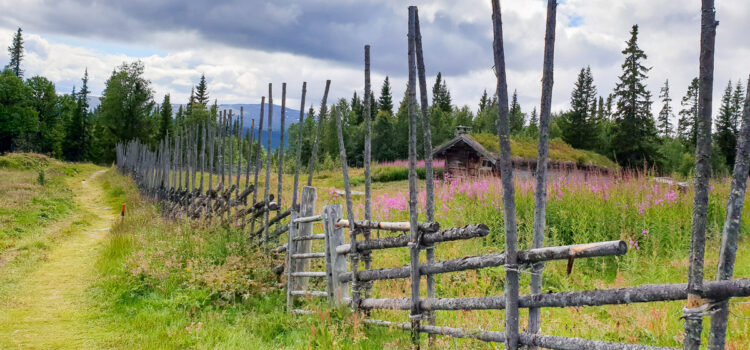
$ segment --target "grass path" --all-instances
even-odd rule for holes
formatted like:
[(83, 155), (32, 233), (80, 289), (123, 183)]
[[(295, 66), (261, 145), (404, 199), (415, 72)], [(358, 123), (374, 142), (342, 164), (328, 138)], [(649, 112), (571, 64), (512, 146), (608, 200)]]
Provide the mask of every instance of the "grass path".
[(65, 238), (60, 240), (60, 244), (52, 248), (47, 253), (44, 262), (18, 282), (11, 292), (0, 299), (0, 348), (63, 349), (98, 348), (102, 339), (107, 339), (107, 330), (97, 325), (94, 309), (86, 295), (87, 289), (95, 282), (97, 274), (96, 263), (101, 244), (106, 236), (113, 214), (112, 209), (105, 206), (102, 189), (92, 180), (107, 170), (98, 170), (85, 180), (80, 177), (71, 178), (69, 185), (73, 190), (77, 207), (77, 221), (86, 223), (72, 228), (55, 226), (56, 230), (69, 230)]

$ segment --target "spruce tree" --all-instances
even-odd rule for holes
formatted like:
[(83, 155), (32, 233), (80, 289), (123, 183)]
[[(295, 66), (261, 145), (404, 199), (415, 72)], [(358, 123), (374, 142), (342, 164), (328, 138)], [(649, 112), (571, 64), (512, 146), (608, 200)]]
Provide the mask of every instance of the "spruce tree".
[(655, 143), (656, 129), (650, 112), (651, 94), (647, 90), (645, 84), (649, 70), (642, 62), (648, 57), (638, 45), (638, 25), (634, 25), (630, 33), (631, 37), (626, 43), (626, 47), (622, 52), (625, 56), (625, 60), (622, 66), (623, 72), (614, 90), (614, 97), (616, 101), (614, 132), (611, 146), (617, 161), (624, 165), (635, 167), (642, 167), (644, 162), (654, 163), (656, 153)]
[(534, 107), (531, 113), (529, 120), (529, 124), (527, 128), (526, 127), (527, 132), (526, 133), (530, 136), (536, 138), (538, 135), (539, 130), (538, 125), (538, 114), (536, 108), (537, 107)]
[(590, 117), (595, 114), (591, 111), (596, 97), (596, 88), (593, 83), (593, 77), (589, 67), (580, 69), (570, 100), (571, 110), (563, 114), (559, 122), (563, 140), (575, 148), (588, 149), (592, 149), (598, 144), (597, 122), (596, 118)]
[(361, 124), (364, 120), (364, 106), (356, 91), (355, 91), (351, 100), (350, 104), (352, 113), (353, 111), (354, 119), (350, 122), (356, 125)]
[(511, 133), (518, 133), (522, 131), (524, 126), (524, 115), (518, 102), (517, 92), (515, 89), (512, 96), (512, 100), (509, 111), (509, 117)]
[(63, 152), (67, 160), (79, 161), (84, 160), (88, 153), (88, 147), (87, 132), (89, 128), (89, 107), (87, 99), (90, 92), (87, 85), (88, 81), (88, 75), (86, 69), (82, 82), (82, 87), (77, 94), (74, 89), (71, 95), (76, 102), (76, 107), (71, 116), (71, 119), (67, 122)]
[(671, 105), (672, 100), (670, 96), (669, 82), (670, 81), (666, 80), (664, 85), (660, 91), (659, 97), (662, 103), (662, 107), (659, 113), (658, 120), (658, 127), (659, 131), (663, 137), (671, 137), (672, 127), (671, 119), (673, 116), (673, 111)]
[(202, 74), (199, 83), (195, 88), (195, 102), (202, 104), (205, 107), (207, 107), (209, 102), (209, 97), (207, 89), (207, 84), (205, 74)]
[(15, 75), (19, 78), (23, 76), (23, 71), (21, 68), (21, 62), (23, 58), (24, 54), (24, 49), (22, 33), (22, 29), (19, 27), (16, 33), (13, 38), (12, 44), (8, 47), (8, 51), (10, 58), (10, 62), (8, 66)]
[(737, 129), (735, 128), (736, 122), (732, 119), (735, 117), (732, 103), (733, 93), (732, 84), (730, 80), (722, 98), (718, 116), (716, 120), (716, 132), (714, 135), (714, 139), (719, 150), (723, 157), (726, 164), (730, 167), (734, 165)]
[(158, 134), (159, 141), (163, 139), (171, 132), (172, 128), (172, 115), (173, 113), (169, 94), (165, 94), (161, 106), (159, 113), (160, 115), (159, 136)]
[(448, 113), (452, 112), (452, 99), (446, 83), (442, 78), (441, 72), (438, 72), (432, 91), (433, 93), (433, 106), (438, 108), (442, 111)]
[(691, 147), (695, 146), (697, 135), (695, 127), (698, 114), (698, 92), (699, 82), (697, 78), (694, 78), (691, 82), (684, 97), (681, 99), (681, 109), (679, 113), (680, 117), (678, 121), (678, 136), (682, 140), (684, 145)]
[(382, 86), (380, 96), (378, 100), (378, 104), (379, 110), (389, 113), (389, 115), (393, 115), (393, 102), (391, 89), (389, 79), (387, 75)]
[(599, 96), (598, 101), (598, 105), (596, 113), (596, 119), (598, 122), (602, 122), (607, 120), (608, 118), (605, 113), (606, 113), (605, 108), (603, 97)]
[(741, 80), (738, 80), (732, 97), (733, 125), (734, 130), (739, 130), (740, 127), (739, 124), (743, 110), (745, 91), (742, 85)]
[(606, 120), (611, 120), (613, 113), (613, 94), (609, 94), (607, 98), (604, 112)]
[(489, 101), (488, 95), (486, 89), (484, 89), (483, 93), (480, 99), (478, 112), (476, 113), (478, 114), (485, 110), (488, 107)]

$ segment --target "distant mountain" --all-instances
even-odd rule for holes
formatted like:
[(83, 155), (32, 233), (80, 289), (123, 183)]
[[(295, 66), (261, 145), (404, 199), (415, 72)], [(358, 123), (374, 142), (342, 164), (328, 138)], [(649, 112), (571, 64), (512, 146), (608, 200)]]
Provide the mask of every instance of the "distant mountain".
[[(260, 108), (260, 104), (219, 104), (219, 111), (227, 110), (228, 114), (230, 109), (234, 115), (239, 116), (241, 107), (243, 109), (244, 129), (249, 131), (253, 120), (255, 121), (256, 132), (254, 137), (257, 141), (257, 129), (259, 125)], [(280, 143), (280, 138), (281, 106), (273, 104), (273, 107), (271, 140), (272, 148), (278, 147)], [(285, 129), (289, 129), (290, 125), (299, 122), (300, 111), (290, 108), (286, 108), (285, 123)], [(96, 108), (100, 105), (100, 96), (88, 96), (89, 105), (92, 110)], [(268, 111), (265, 110), (264, 130), (261, 141), (264, 146), (267, 144), (267, 135)], [(186, 107), (184, 104), (173, 104), (173, 110), (175, 114), (180, 106)], [(286, 134), (285, 145), (288, 145), (288, 134)]]

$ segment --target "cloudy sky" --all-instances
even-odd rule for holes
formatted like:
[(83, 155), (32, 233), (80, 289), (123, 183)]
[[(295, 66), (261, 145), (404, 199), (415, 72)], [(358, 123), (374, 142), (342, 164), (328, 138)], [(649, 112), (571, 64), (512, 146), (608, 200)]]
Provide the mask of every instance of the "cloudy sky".
[[(0, 0), (0, 46), (7, 47), (17, 26), (23, 27), (26, 43), (25, 76), (43, 75), (55, 82), (58, 90), (66, 92), (79, 83), (84, 70), (88, 67), (93, 94), (99, 95), (114, 67), (125, 61), (143, 60), (158, 102), (165, 93), (171, 93), (173, 102), (184, 102), (202, 72), (208, 76), (210, 95), (221, 103), (257, 103), (267, 92), (267, 83), (289, 83), (290, 106), (297, 106), (302, 81), (308, 81), (308, 100), (319, 104), (325, 79), (332, 79), (332, 97), (348, 97), (363, 89), (363, 44), (372, 45), (373, 87), (377, 93), (386, 74), (392, 78), (395, 98), (400, 101), (406, 83), (407, 63), (406, 53), (407, 3), (399, 0), (281, 0), (275, 1), (211, 0)], [(700, 26), (700, 0), (560, 0), (558, 14), (553, 109), (567, 108), (570, 92), (579, 68), (590, 65), (600, 94), (605, 95), (613, 89), (623, 60), (621, 52), (632, 24), (640, 24), (640, 44), (648, 56), (647, 65), (653, 67), (647, 85), (656, 97), (665, 79), (671, 80), (673, 98), (678, 102), (692, 77), (697, 76)], [(455, 104), (475, 107), (483, 90), (494, 91), (490, 0), (438, 1), (411, 1), (419, 7), (427, 71), (432, 80), (439, 70), (445, 76)], [(524, 111), (539, 105), (546, 0), (506, 0), (502, 1), (509, 88), (517, 90)], [(715, 102), (729, 81), (746, 80), (750, 70), (750, 20), (750, 0), (718, 0), (717, 9), (718, 28), (716, 54)], [(7, 51), (1, 50), (0, 63), (8, 61)]]

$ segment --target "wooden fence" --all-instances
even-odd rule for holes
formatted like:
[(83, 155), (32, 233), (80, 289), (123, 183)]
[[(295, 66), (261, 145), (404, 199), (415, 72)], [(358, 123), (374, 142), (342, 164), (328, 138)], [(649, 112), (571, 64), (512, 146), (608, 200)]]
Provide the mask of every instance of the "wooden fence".
[[(716, 25), (713, 0), (703, 0), (700, 72), (702, 82), (701, 117), (697, 151), (696, 191), (689, 279), (687, 284), (659, 284), (613, 289), (541, 293), (544, 261), (567, 260), (570, 271), (576, 259), (627, 254), (627, 246), (623, 241), (593, 242), (566, 246), (544, 247), (547, 162), (557, 1), (548, 0), (540, 120), (539, 158), (537, 162), (533, 245), (531, 249), (517, 250), (517, 230), (509, 135), (508, 100), (502, 27), (499, 0), (492, 0), (494, 72), (497, 77), (499, 164), (503, 188), (505, 252), (435, 261), (434, 251), (441, 242), (474, 239), (488, 235), (488, 226), (481, 224), (443, 230), (434, 218), (434, 191), (432, 181), (426, 181), (425, 222), (420, 222), (417, 212), (416, 137), (418, 118), (424, 127), (426, 179), (433, 179), (432, 170), (430, 124), (421, 37), (417, 7), (408, 7), (409, 222), (378, 222), (371, 218), (370, 160), (371, 134), (369, 118), (365, 118), (365, 220), (357, 220), (354, 216), (340, 111), (335, 111), (347, 206), (327, 205), (316, 215), (315, 204), (316, 191), (312, 186), (314, 162), (310, 162), (308, 181), (297, 206), (298, 179), (302, 155), (298, 148), (292, 203), (285, 211), (270, 192), (270, 153), (268, 158), (264, 196), (258, 201), (257, 186), (262, 160), (258, 151), (254, 168), (254, 183), (250, 185), (250, 165), (245, 168), (245, 187), (240, 189), (241, 163), (237, 164), (236, 182), (232, 183), (233, 138), (243, 140), (231, 113), (222, 117), (218, 125), (179, 131), (171, 144), (164, 139), (155, 151), (137, 142), (117, 145), (117, 159), (120, 170), (131, 175), (146, 193), (165, 203), (165, 212), (172, 216), (233, 218), (244, 224), (247, 217), (251, 220), (250, 237), (256, 237), (266, 248), (288, 231), (287, 243), (272, 250), (286, 253), (286, 272), (287, 306), (290, 312), (308, 314), (310, 310), (296, 308), (295, 296), (325, 297), (331, 305), (345, 305), (360, 313), (375, 309), (409, 310), (409, 322), (399, 323), (368, 319), (369, 324), (410, 330), (414, 346), (420, 347), (420, 333), (461, 338), (503, 343), (511, 350), (521, 346), (563, 349), (661, 349), (656, 347), (539, 334), (540, 308), (596, 306), (678, 300), (688, 300), (682, 314), (685, 321), (685, 349), (699, 348), (703, 317), (712, 315), (709, 349), (723, 349), (726, 330), (727, 302), (730, 298), (750, 296), (750, 279), (732, 279), (739, 227), (750, 159), (750, 89), (746, 97), (729, 202), (722, 239), (718, 281), (704, 283), (703, 275), (709, 166), (711, 117), (710, 113), (713, 66), (713, 43)], [(433, 275), (501, 266), (505, 268), (505, 295), (462, 298), (439, 298), (435, 296)], [(487, 310), (505, 310), (505, 331), (471, 330), (437, 326), (434, 310)], [(410, 265), (372, 270), (372, 250), (409, 248)], [(373, 281), (409, 278), (410, 294), (401, 298), (377, 298), (370, 296)], [(365, 115), (370, 115), (370, 47), (365, 45)], [(519, 295), (519, 272), (531, 272), (531, 294)], [(519, 308), (528, 308), (530, 317), (526, 334), (519, 330)], [(401, 233), (394, 237), (372, 239), (370, 233), (374, 229)], [(311, 290), (310, 278), (325, 279), (325, 290)], [(325, 271), (310, 271), (312, 259), (324, 259)], [(319, 122), (311, 159), (316, 159), (322, 123)], [(326, 86), (319, 118), (325, 117), (329, 82)], [(323, 240), (323, 251), (313, 252), (311, 241)], [(208, 190), (204, 191), (203, 170), (210, 172)], [(315, 222), (323, 222), (324, 232), (313, 232)], [(426, 291), (419, 290), (422, 276), (426, 278)], [(420, 265), (421, 250), (426, 252), (426, 262)], [(277, 200), (281, 198), (281, 164)], [(417, 81), (420, 88), (420, 109), (417, 105)], [(240, 158), (251, 164), (251, 152)], [(259, 144), (263, 125), (262, 116), (257, 139)], [(254, 225), (261, 216), (263, 220), (258, 231)], [(199, 186), (195, 181), (198, 168), (201, 174)], [(213, 176), (221, 177), (213, 188)], [(269, 138), (272, 111), (269, 107)], [(273, 102), (269, 84), (269, 106)], [(285, 87), (282, 93), (282, 106), (286, 95)], [(305, 85), (301, 104), (304, 110)]]

